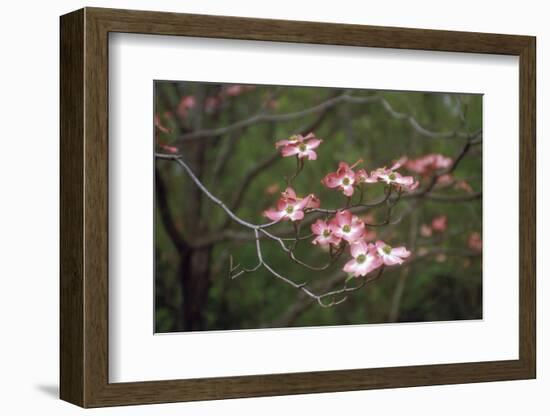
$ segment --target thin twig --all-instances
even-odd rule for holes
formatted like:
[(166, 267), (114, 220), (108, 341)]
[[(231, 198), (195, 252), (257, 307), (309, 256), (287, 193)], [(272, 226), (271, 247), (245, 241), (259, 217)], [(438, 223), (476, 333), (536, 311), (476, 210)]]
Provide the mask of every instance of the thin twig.
[(466, 132), (452, 131), (439, 132), (433, 131), (421, 125), (412, 115), (396, 111), (384, 97), (374, 95), (363, 97), (354, 96), (344, 93), (344, 94), (334, 97), (314, 106), (300, 111), (277, 115), (261, 113), (240, 121), (234, 123), (227, 126), (208, 130), (200, 130), (184, 134), (179, 137), (177, 141), (181, 143), (188, 141), (223, 135), (237, 129), (241, 129), (256, 124), (268, 122), (285, 122), (297, 119), (326, 110), (339, 104), (345, 102), (355, 104), (380, 103), (383, 109), (394, 118), (408, 122), (411, 127), (418, 133), (429, 138), (438, 139), (465, 138), (469, 136)]

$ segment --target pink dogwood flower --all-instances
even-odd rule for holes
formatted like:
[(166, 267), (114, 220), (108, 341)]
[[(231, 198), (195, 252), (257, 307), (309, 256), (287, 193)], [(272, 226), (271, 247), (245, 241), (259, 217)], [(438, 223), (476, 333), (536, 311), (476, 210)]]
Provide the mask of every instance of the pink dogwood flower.
[(314, 150), (322, 143), (322, 140), (317, 138), (314, 133), (310, 133), (304, 137), (301, 135), (294, 135), (287, 139), (278, 141), (275, 144), (276, 148), (281, 148), (281, 155), (284, 157), (288, 157), (296, 155), (299, 159), (316, 160), (317, 158), (317, 154)]
[(431, 226), (434, 231), (439, 232), (443, 232), (447, 229), (448, 225), (448, 218), (446, 215), (442, 215), (432, 219)]
[(343, 239), (351, 243), (360, 239), (363, 237), (365, 230), (365, 226), (364, 222), (350, 212), (348, 211), (338, 211), (334, 217), (330, 222), (330, 226), (335, 236)]
[(360, 169), (355, 172), (355, 179), (357, 183), (376, 183), (378, 180), (377, 176), (372, 174), (370, 175), (367, 173), (365, 169)]
[(305, 209), (315, 209), (320, 207), (321, 203), (319, 198), (313, 194), (311, 194), (309, 195), (310, 199)]
[(298, 198), (294, 190), (289, 186), (281, 195), (276, 208), (271, 208), (265, 211), (263, 215), (273, 221), (287, 220), (298, 221), (304, 218), (304, 212), (303, 212), (311, 201), (311, 195), (309, 195), (304, 198)]
[(399, 173), (394, 171), (390, 169), (380, 169), (376, 172), (376, 176), (382, 181), (389, 185), (397, 186), (407, 191), (411, 191), (415, 189), (419, 186), (419, 182), (415, 180), (412, 176), (404, 176)]
[(473, 232), (469, 235), (468, 242), (468, 247), (473, 250), (479, 252), (481, 252), (483, 247), (481, 235), (479, 232)]
[(194, 96), (192, 95), (188, 95), (182, 97), (177, 107), (176, 113), (181, 119), (185, 119), (188, 115), (188, 111), (196, 105), (196, 100)]
[(409, 257), (411, 253), (406, 248), (402, 246), (398, 247), (392, 247), (384, 242), (378, 239), (375, 244), (377, 254), (379, 255), (385, 265), (391, 266), (389, 265), (402, 264), (404, 261), (404, 259)]
[(313, 244), (322, 246), (331, 245), (337, 246), (341, 242), (341, 238), (337, 237), (333, 232), (333, 230), (329, 223), (319, 218), (316, 222), (311, 225), (311, 230), (316, 236), (312, 242)]
[(407, 158), (404, 156), (399, 159), (389, 168), (385, 167), (376, 169), (375, 171), (371, 172), (371, 178), (375, 178), (389, 185), (397, 186), (398, 188), (408, 192), (415, 190), (419, 186), (419, 182), (415, 180), (415, 178), (411, 176), (404, 176), (395, 171), (398, 169), (406, 163), (407, 163)]
[(377, 269), (383, 265), (383, 262), (381, 258), (376, 252), (373, 245), (368, 243), (363, 240), (358, 240), (350, 245), (350, 249), (353, 259), (349, 260), (343, 267), (343, 271), (350, 274), (355, 277), (363, 276)]
[[(309, 194), (306, 198), (308, 198), (307, 204), (303, 209), (312, 209), (320, 207), (320, 199), (313, 194)], [(282, 198), (295, 200), (299, 202), (304, 199), (297, 196), (293, 188), (287, 187), (281, 194)]]
[(405, 166), (409, 171), (417, 173), (421, 175), (426, 176), (430, 174), (434, 171), (439, 169), (443, 169), (447, 168), (451, 166), (453, 162), (452, 158), (444, 156), (441, 154), (431, 153), (433, 154), (427, 154), (421, 157), (415, 159), (411, 159), (405, 162)]
[(395, 161), (394, 161), (393, 165), (389, 168), (390, 170), (394, 171), (402, 167), (408, 160), (407, 156), (402, 156), (402, 157)]
[(436, 182), (437, 185), (441, 187), (445, 187), (450, 185), (454, 183), (454, 179), (453, 175), (449, 174), (443, 174), (445, 175), (438, 176)]
[(348, 164), (344, 162), (340, 162), (337, 171), (327, 174), (321, 182), (329, 188), (337, 188), (343, 191), (344, 195), (350, 197), (354, 194), (354, 186), (356, 179), (356, 175), (352, 168)]

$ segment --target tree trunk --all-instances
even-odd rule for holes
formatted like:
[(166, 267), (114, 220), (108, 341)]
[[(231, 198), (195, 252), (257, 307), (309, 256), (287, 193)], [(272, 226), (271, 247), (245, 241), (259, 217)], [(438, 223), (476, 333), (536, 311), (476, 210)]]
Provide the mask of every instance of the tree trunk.
[(181, 328), (185, 331), (202, 330), (206, 329), (205, 313), (209, 290), (211, 285), (210, 274), (211, 247), (197, 249), (191, 249), (182, 254), (179, 271), (183, 300), (182, 305)]

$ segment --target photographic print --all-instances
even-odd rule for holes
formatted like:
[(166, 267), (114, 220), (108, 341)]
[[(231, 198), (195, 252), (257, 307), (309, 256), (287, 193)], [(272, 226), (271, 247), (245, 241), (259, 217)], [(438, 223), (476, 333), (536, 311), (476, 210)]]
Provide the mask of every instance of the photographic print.
[(155, 329), (156, 333), (442, 321), (482, 319), (482, 94), (346, 89), (319, 87), (253, 85), (161, 80), (154, 82), (154, 113), (151, 118), (154, 135), (155, 201), (154, 241), (155, 259)]

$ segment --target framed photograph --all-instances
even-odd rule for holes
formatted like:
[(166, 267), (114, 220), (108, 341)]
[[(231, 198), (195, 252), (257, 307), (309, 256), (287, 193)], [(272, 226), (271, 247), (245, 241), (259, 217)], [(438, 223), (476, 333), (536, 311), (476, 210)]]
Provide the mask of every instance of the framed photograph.
[(536, 377), (535, 290), (535, 37), (90, 8), (61, 16), (61, 398), (83, 407), (92, 407), (523, 379)]

